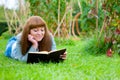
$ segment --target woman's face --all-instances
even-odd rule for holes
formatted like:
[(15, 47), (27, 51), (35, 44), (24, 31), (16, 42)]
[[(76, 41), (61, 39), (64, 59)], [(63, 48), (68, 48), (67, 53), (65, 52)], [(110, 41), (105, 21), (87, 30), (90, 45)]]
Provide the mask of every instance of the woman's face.
[(45, 32), (45, 28), (43, 27), (36, 27), (38, 28), (34, 28), (30, 30), (30, 35), (34, 37), (33, 38), (37, 41), (41, 41), (43, 39)]

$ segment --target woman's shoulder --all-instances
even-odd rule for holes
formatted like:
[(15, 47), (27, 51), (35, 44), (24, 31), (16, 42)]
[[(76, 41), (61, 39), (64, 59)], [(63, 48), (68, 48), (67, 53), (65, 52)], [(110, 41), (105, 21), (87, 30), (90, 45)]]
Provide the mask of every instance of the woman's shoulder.
[(21, 39), (21, 37), (22, 33), (20, 33), (16, 35), (16, 38), (19, 42)]

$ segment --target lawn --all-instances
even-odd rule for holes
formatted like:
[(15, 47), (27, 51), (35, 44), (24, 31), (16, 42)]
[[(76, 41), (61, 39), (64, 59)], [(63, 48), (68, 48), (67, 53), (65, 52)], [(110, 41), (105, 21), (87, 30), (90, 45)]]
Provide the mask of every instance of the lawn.
[(104, 54), (100, 55), (92, 55), (88, 53), (93, 53), (91, 52), (87, 53), (82, 50), (83, 47), (86, 42), (85, 40), (70, 40), (58, 41), (56, 38), (57, 47), (58, 49), (63, 48), (67, 48), (67, 60), (63, 61), (65, 62), (55, 63), (43, 63), (29, 64), (11, 59), (4, 56), (4, 52), (7, 41), (8, 40), (1, 37), (0, 38), (0, 75), (0, 80), (119, 80), (120, 78), (120, 57), (116, 54), (115, 53), (112, 57), (108, 57)]

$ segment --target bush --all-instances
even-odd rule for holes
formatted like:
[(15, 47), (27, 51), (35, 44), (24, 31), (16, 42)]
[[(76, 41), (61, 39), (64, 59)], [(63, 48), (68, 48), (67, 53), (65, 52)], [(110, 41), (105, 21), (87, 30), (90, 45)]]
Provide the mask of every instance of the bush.
[(2, 36), (4, 39), (8, 39), (12, 37), (13, 36), (15, 35), (11, 34), (7, 31), (3, 33)]
[(0, 37), (2, 34), (2, 33), (8, 30), (8, 29), (7, 25), (8, 27), (7, 22), (4, 22), (0, 21), (0, 30), (1, 28), (0, 33)]
[(98, 39), (94, 34), (93, 36), (87, 39), (86, 39), (85, 43), (86, 42), (83, 49), (85, 52), (92, 54), (101, 54), (106, 53), (106, 51), (109, 45), (106, 45), (104, 42), (104, 37), (101, 37), (98, 41)]

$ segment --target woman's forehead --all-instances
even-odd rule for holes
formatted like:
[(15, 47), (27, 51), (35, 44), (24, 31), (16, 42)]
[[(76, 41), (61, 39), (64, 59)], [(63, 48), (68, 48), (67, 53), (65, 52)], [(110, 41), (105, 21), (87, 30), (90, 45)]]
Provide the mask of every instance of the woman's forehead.
[(45, 25), (37, 25), (33, 26), (30, 26), (30, 29), (39, 28), (45, 28)]
[(32, 29), (45, 29), (44, 25), (43, 27), (36, 27)]

